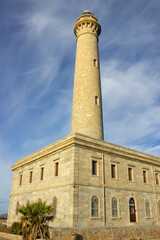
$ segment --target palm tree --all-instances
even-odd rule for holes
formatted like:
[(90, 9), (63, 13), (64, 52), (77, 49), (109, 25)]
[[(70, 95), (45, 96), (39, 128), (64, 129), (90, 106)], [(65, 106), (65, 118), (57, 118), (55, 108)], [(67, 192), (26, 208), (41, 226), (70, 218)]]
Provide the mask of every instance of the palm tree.
[(41, 200), (36, 201), (38, 202), (34, 202), (32, 203), (28, 201), (26, 205), (22, 205), (19, 209), (19, 211), (22, 215), (21, 219), (22, 235), (23, 239), (26, 240), (36, 240), (37, 236), (38, 237), (46, 239), (50, 239), (50, 236), (48, 226), (48, 222), (53, 220), (54, 219), (53, 212), (53, 206), (51, 205), (47, 205), (46, 202), (42, 202)]

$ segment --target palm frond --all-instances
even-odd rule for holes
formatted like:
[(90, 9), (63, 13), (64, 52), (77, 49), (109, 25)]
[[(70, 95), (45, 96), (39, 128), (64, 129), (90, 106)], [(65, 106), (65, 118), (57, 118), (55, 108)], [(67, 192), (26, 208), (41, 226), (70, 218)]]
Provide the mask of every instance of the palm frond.
[(53, 212), (53, 206), (51, 205), (46, 205), (48, 204), (44, 201), (43, 203), (41, 200), (37, 200), (39, 201), (33, 202), (33, 203), (29, 201), (24, 205), (20, 206), (19, 211), (22, 215), (21, 220), (22, 232), (22, 236), (24, 240), (30, 240), (28, 239), (35, 240), (39, 235), (41, 238), (50, 239), (50, 237), (48, 227), (48, 223), (54, 219)]

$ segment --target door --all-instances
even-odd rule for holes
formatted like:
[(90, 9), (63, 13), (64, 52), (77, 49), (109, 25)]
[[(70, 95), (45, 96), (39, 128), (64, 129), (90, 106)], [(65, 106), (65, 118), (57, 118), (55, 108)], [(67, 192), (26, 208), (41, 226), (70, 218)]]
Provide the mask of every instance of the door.
[(129, 203), (130, 218), (130, 222), (136, 222), (136, 215), (135, 206), (135, 202), (133, 198), (130, 198)]

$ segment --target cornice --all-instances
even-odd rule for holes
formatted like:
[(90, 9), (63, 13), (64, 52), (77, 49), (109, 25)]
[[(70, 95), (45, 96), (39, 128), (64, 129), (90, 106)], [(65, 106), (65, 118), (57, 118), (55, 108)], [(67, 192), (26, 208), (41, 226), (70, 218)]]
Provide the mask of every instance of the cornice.
[(78, 146), (90, 148), (95, 150), (95, 149), (102, 153), (105, 153), (114, 154), (120, 157), (124, 157), (128, 159), (135, 160), (142, 162), (143, 162), (160, 166), (160, 158), (155, 156), (154, 156), (144, 153), (131, 149), (111, 143), (101, 140), (89, 137), (78, 133), (74, 133), (67, 136), (55, 142), (24, 158), (18, 161), (17, 161), (15, 165), (11, 167), (11, 170), (15, 170), (17, 168), (34, 161), (47, 156), (48, 155), (52, 154), (55, 152), (71, 146)]
[(73, 145), (74, 141), (74, 140), (72, 136), (73, 135), (69, 135), (49, 145), (44, 148), (41, 149), (22, 159), (17, 161), (15, 165), (11, 167), (11, 169), (12, 171), (19, 167), (20, 167), (34, 161), (47, 156), (57, 151), (70, 146)]
[(77, 37), (78, 36), (82, 34), (80, 32), (83, 30), (81, 29), (86, 29), (84, 30), (88, 33), (91, 33), (92, 31), (92, 34), (99, 36), (101, 32), (101, 27), (97, 19), (92, 17), (93, 16), (87, 16), (89, 17), (84, 17), (77, 20), (76, 24), (74, 26), (74, 33)]
[(146, 163), (153, 164), (160, 166), (160, 158), (155, 156), (144, 153), (136, 150), (125, 147), (101, 140), (93, 138), (77, 133), (76, 132), (74, 137), (75, 141), (75, 145), (79, 145), (83, 146), (88, 147), (99, 150), (100, 152), (105, 153), (114, 154), (120, 157), (124, 157), (129, 159), (141, 161)]

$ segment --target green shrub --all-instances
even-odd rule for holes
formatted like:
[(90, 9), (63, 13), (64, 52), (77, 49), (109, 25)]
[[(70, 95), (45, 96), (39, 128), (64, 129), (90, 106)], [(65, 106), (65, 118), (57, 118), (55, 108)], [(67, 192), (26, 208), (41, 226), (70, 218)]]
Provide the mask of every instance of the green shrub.
[(22, 230), (19, 222), (14, 222), (11, 227), (10, 229), (10, 233), (20, 235), (22, 234)]

